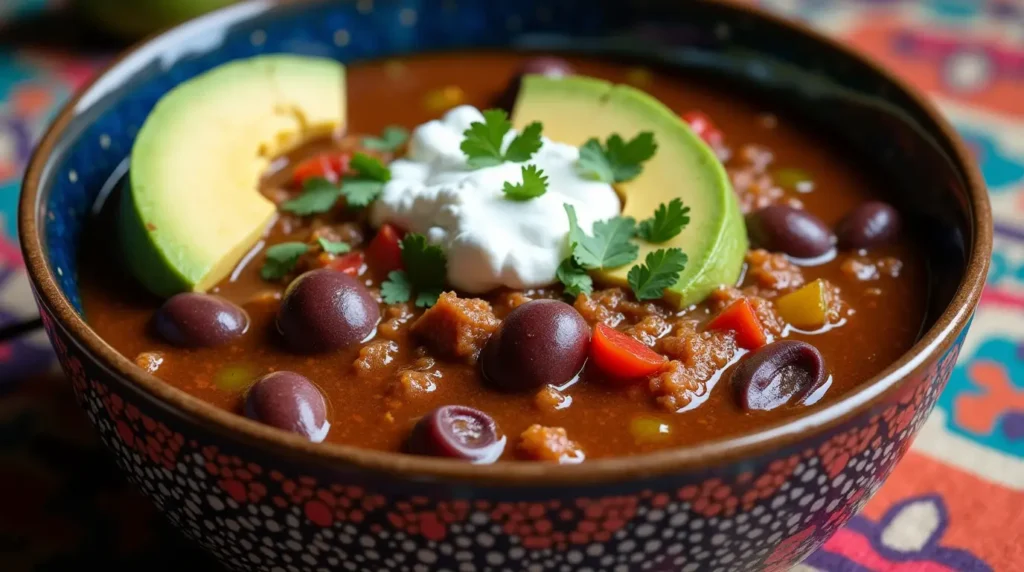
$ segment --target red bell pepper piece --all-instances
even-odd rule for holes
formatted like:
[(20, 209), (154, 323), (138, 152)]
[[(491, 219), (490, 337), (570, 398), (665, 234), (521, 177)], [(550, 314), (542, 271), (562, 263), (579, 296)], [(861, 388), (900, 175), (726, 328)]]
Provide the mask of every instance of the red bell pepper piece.
[(350, 154), (345, 152), (331, 152), (321, 154), (301, 162), (296, 167), (293, 174), (293, 181), (296, 186), (301, 188), (309, 178), (322, 178), (336, 184), (343, 175), (347, 173), (349, 168)]
[(389, 224), (384, 224), (379, 229), (366, 250), (369, 259), (375, 268), (386, 274), (395, 270), (399, 270), (403, 268), (400, 243), (402, 234), (397, 228)]
[(632, 337), (602, 323), (598, 323), (594, 330), (590, 350), (590, 359), (597, 367), (610, 376), (621, 379), (634, 379), (650, 375), (658, 371), (667, 360), (665, 356), (659, 354)]
[(327, 264), (327, 268), (343, 272), (357, 277), (364, 263), (364, 257), (362, 252), (351, 252), (337, 257)]
[(700, 111), (694, 110), (682, 114), (682, 119), (688, 123), (693, 131), (712, 147), (721, 145), (724, 139), (723, 133), (719, 130), (708, 116)]
[(708, 330), (731, 331), (735, 333), (737, 345), (742, 348), (752, 350), (764, 346), (767, 342), (764, 330), (750, 302), (745, 298), (740, 298), (730, 304), (708, 323)]

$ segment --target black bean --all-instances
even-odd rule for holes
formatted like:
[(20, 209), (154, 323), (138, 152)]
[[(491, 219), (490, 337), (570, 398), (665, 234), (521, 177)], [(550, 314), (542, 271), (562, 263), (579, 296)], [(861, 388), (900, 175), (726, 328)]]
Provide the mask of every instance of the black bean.
[(325, 438), (329, 428), (327, 421), (327, 407), (324, 397), (315, 385), (302, 375), (287, 371), (278, 371), (263, 376), (250, 387), (245, 398), (244, 412), (247, 417), (276, 428), (300, 434), (315, 442), (320, 442)]
[(493, 385), (508, 390), (531, 390), (547, 385), (560, 385), (574, 377), (581, 369), (586, 361), (591, 333), (588, 324), (571, 305), (555, 300), (542, 299), (528, 302), (511, 311), (485, 346), (480, 361), (484, 378)]
[(422, 417), (414, 427), (409, 439), (408, 448), (411, 453), (421, 455), (460, 459), (479, 464), (492, 463), (500, 457), (505, 447), (506, 439), (499, 434), (496, 422), (484, 412), (464, 406), (442, 406)]
[(792, 402), (801, 402), (822, 385), (827, 377), (823, 357), (815, 347), (805, 342), (793, 340), (782, 340), (767, 345), (742, 359), (732, 372), (731, 383), (741, 407), (747, 410), (771, 410)]
[(360, 343), (372, 333), (380, 318), (378, 304), (363, 284), (348, 274), (330, 269), (320, 269), (307, 272), (296, 278), (286, 290), (277, 316), (277, 327), (289, 347), (296, 352), (320, 352), (338, 349)]
[(249, 317), (242, 308), (225, 299), (215, 295), (189, 292), (177, 294), (166, 300), (154, 315), (154, 326), (157, 333), (166, 341), (176, 346), (190, 348), (219, 346), (230, 342), (240, 337), (249, 329)]
[(776, 252), (781, 252), (797, 258), (814, 258), (827, 253), (833, 246), (834, 238), (830, 229), (819, 218), (804, 210), (784, 205), (772, 205), (758, 210), (747, 217), (748, 234), (755, 246)]
[(860, 205), (848, 213), (839, 223), (836, 228), (839, 248), (846, 250), (868, 249), (883, 245), (894, 239), (898, 234), (901, 226), (899, 213), (895, 208), (886, 203), (878, 201), (869, 201)]

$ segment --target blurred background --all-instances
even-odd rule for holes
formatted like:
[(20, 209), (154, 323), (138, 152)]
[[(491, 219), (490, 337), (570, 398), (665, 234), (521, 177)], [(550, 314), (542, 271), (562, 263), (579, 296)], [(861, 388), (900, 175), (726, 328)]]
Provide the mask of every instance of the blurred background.
[[(988, 286), (949, 386), (913, 448), (865, 510), (798, 569), (803, 572), (1024, 570), (1024, 0), (747, 0), (823, 30), (883, 62), (929, 94), (938, 103), (974, 153), (989, 186), (996, 219), (996, 245)], [(105, 570), (218, 570), (210, 561), (167, 528), (143, 498), (122, 482), (77, 407), (41, 332), (30, 331), (0, 343), (0, 570), (6, 572), (79, 570), (97, 565)], [(0, 0), (0, 329), (36, 318), (16, 239), (15, 214), (21, 178), (33, 146), (63, 102), (121, 50), (148, 35), (227, 4), (232, 0)]]

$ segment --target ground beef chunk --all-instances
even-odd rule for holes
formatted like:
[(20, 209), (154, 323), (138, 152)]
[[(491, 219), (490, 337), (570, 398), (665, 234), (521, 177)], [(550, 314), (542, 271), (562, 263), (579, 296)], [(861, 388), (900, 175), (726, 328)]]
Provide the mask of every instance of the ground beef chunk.
[(408, 303), (400, 303), (386, 306), (383, 313), (381, 322), (378, 328), (378, 335), (386, 339), (395, 341), (401, 338), (404, 330), (414, 316), (412, 305)]
[(610, 288), (603, 290), (596, 291), (589, 295), (580, 294), (575, 301), (575, 307), (588, 323), (593, 324), (601, 322), (614, 328), (623, 322), (636, 323), (649, 315), (662, 316), (663, 312), (656, 304), (649, 302), (639, 302), (632, 300), (627, 292), (620, 288)]
[(705, 382), (695, 378), (690, 370), (678, 361), (674, 360), (667, 363), (661, 372), (651, 379), (649, 383), (649, 389), (657, 404), (663, 409), (669, 412), (675, 412), (681, 410), (691, 403), (694, 399), (704, 395), (706, 388)]
[(161, 352), (142, 352), (135, 357), (135, 363), (141, 368), (149, 373), (155, 373), (162, 364), (165, 358)]
[(393, 387), (393, 393), (397, 396), (404, 398), (413, 397), (417, 395), (434, 392), (437, 388), (437, 382), (441, 376), (439, 372), (412, 370), (404, 370), (399, 373), (397, 382)]
[(466, 299), (460, 298), (453, 292), (445, 292), (439, 297), (438, 302), (413, 323), (411, 332), (440, 357), (474, 363), (487, 340), (497, 328), (500, 322), (494, 314), (489, 303), (480, 299), (470, 298)]
[(669, 332), (672, 328), (662, 316), (654, 315), (650, 315), (645, 317), (635, 324), (626, 329), (625, 333), (633, 337), (651, 348), (656, 344), (657, 340)]
[(360, 349), (359, 356), (353, 363), (357, 377), (365, 377), (387, 368), (394, 360), (399, 348), (398, 344), (393, 341), (387, 340), (380, 340), (368, 344)]
[(564, 463), (577, 463), (584, 460), (585, 455), (581, 447), (575, 442), (568, 438), (566, 430), (560, 427), (546, 427), (534, 424), (522, 433), (519, 441), (517, 451), (523, 459)]
[(838, 286), (826, 280), (822, 280), (824, 287), (824, 294), (826, 309), (826, 324), (835, 324), (850, 313), (850, 309), (841, 296), (841, 291)]
[(785, 323), (778, 314), (773, 302), (757, 294), (760, 290), (756, 287), (749, 287), (741, 290), (733, 287), (721, 287), (711, 292), (707, 300), (710, 310), (716, 314), (724, 309), (731, 303), (740, 298), (747, 298), (765, 331), (774, 336), (779, 336), (785, 327)]
[(840, 265), (840, 269), (848, 279), (859, 281), (874, 281), (884, 276), (894, 278), (898, 277), (902, 269), (903, 263), (898, 259), (891, 257), (884, 257), (877, 260), (862, 256), (853, 256), (845, 259)]
[(784, 204), (802, 209), (802, 202), (798, 199), (787, 196), (785, 191), (775, 183), (768, 169), (774, 158), (769, 149), (756, 145), (744, 145), (736, 154), (735, 160), (728, 167), (727, 171), (737, 196), (742, 213), (746, 214), (774, 204)]
[(787, 292), (797, 289), (805, 283), (801, 268), (792, 263), (786, 256), (760, 249), (747, 252), (746, 259), (748, 266), (745, 283), (767, 290), (773, 290), (777, 292)]
[(534, 399), (535, 406), (541, 411), (548, 413), (567, 408), (571, 404), (572, 399), (554, 387), (550, 386), (545, 386), (536, 393)]
[(391, 383), (386, 394), (385, 402), (388, 410), (396, 410), (406, 403), (437, 390), (438, 384), (442, 378), (442, 373), (435, 369), (435, 361), (427, 356), (416, 360), (410, 368), (401, 370)]
[(506, 290), (497, 294), (493, 305), (494, 312), (500, 316), (504, 316), (519, 306), (536, 298), (534, 298), (521, 291), (513, 290)]
[(731, 333), (719, 331), (697, 331), (694, 320), (681, 320), (669, 335), (659, 340), (655, 349), (672, 360), (677, 360), (693, 372), (695, 378), (703, 382), (711, 378), (714, 373), (725, 366), (735, 353), (737, 347)]
[(737, 154), (736, 158), (756, 172), (763, 173), (774, 160), (774, 155), (772, 151), (766, 147), (754, 144), (742, 145)]
[(316, 243), (321, 237), (332, 242), (344, 242), (353, 247), (357, 247), (363, 244), (365, 239), (365, 234), (363, 228), (360, 224), (352, 222), (319, 226), (313, 231), (309, 242)]
[(651, 379), (648, 386), (658, 405), (667, 411), (674, 412), (686, 407), (695, 397), (703, 396), (707, 391), (706, 383), (721, 369), (725, 367), (738, 350), (733, 335), (727, 332), (709, 331), (697, 332), (697, 321), (684, 319), (677, 322), (671, 333), (657, 342), (655, 349), (671, 359), (656, 376)]

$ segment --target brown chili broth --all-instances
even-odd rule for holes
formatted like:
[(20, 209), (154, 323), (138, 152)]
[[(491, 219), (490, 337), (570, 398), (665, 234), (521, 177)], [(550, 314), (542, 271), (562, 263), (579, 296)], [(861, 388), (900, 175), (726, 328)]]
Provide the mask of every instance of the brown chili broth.
[[(149, 321), (160, 302), (147, 294), (118, 267), (107, 238), (95, 230), (111, 226), (97, 223), (84, 249), (81, 270), (82, 298), (88, 322), (101, 337), (130, 359), (145, 351), (163, 352), (165, 359), (156, 375), (167, 382), (219, 407), (240, 413), (243, 390), (225, 391), (214, 385), (215, 372), (227, 363), (248, 364), (256, 374), (279, 370), (294, 370), (312, 379), (328, 397), (332, 427), (326, 440), (385, 450), (399, 450), (413, 420), (440, 404), (461, 404), (478, 408), (492, 415), (511, 442), (505, 456), (511, 458), (517, 436), (532, 423), (564, 427), (590, 458), (633, 454), (654, 449), (692, 444), (744, 433), (804, 412), (807, 407), (792, 407), (770, 412), (744, 413), (735, 405), (725, 373), (705, 403), (691, 411), (673, 414), (658, 409), (644, 388), (623, 389), (595, 381), (586, 371), (565, 393), (573, 398), (570, 408), (546, 413), (534, 406), (534, 391), (521, 394), (498, 393), (482, 385), (474, 366), (438, 361), (438, 390), (402, 405), (389, 421), (384, 401), (395, 372), (371, 379), (354, 377), (351, 367), (359, 348), (314, 356), (296, 356), (281, 349), (272, 332), (276, 303), (250, 304), (254, 297), (283, 291), (283, 285), (270, 284), (258, 278), (263, 255), (256, 254), (235, 279), (220, 284), (214, 292), (245, 306), (252, 319), (251, 331), (239, 342), (223, 349), (181, 350), (165, 345), (150, 332)], [(679, 113), (699, 109), (712, 118), (735, 153), (749, 143), (769, 148), (774, 156), (773, 166), (797, 168), (813, 175), (814, 191), (790, 194), (830, 225), (858, 203), (884, 194), (884, 182), (861, 169), (860, 163), (833, 146), (827, 135), (813, 133), (788, 117), (770, 115), (774, 110), (688, 78), (659, 72), (649, 75), (631, 66), (572, 58), (578, 72), (623, 83), (649, 77), (641, 87)], [(919, 332), (925, 309), (926, 275), (922, 258), (909, 240), (871, 252), (872, 257), (893, 256), (904, 262), (900, 278), (866, 282), (852, 281), (839, 270), (839, 259), (803, 271), (808, 280), (825, 278), (840, 286), (843, 299), (855, 310), (842, 326), (818, 335), (791, 334), (815, 345), (824, 356), (833, 383), (816, 408), (833, 401), (883, 369), (911, 346)], [(488, 108), (526, 58), (511, 54), (450, 54), (352, 66), (348, 71), (349, 133), (376, 133), (392, 123), (410, 128), (440, 115), (424, 104), (427, 92), (457, 85), (465, 95), (464, 103)], [(660, 443), (637, 444), (628, 429), (636, 416), (655, 417), (671, 427), (670, 435)], [(306, 239), (309, 232), (298, 228), (287, 234), (279, 221), (267, 237), (267, 243)], [(415, 360), (413, 342), (402, 343), (396, 362)], [(692, 314), (706, 318), (707, 311), (699, 307)], [(868, 294), (868, 288), (881, 288), (882, 295)]]

